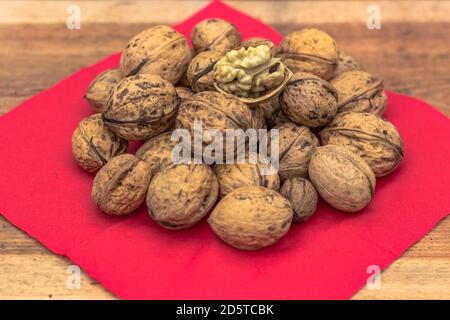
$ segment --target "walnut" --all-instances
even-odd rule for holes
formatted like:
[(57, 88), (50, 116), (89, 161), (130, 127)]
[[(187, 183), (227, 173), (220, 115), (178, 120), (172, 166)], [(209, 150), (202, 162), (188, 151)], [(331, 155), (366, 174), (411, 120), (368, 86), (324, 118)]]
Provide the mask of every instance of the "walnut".
[(194, 92), (198, 92), (205, 91), (214, 90), (214, 83), (213, 72), (214, 64), (224, 55), (217, 51), (206, 51), (201, 53), (194, 57), (189, 65), (187, 72), (187, 79), (190, 86)]
[(290, 202), (294, 212), (293, 222), (305, 222), (313, 215), (317, 208), (318, 196), (317, 192), (312, 183), (308, 180), (304, 178), (300, 177), (294, 177), (286, 180), (283, 184), (280, 190), (280, 193), (287, 198)]
[[(283, 181), (291, 177), (297, 176), (306, 177), (307, 175), (309, 162), (317, 143), (317, 139), (306, 126), (298, 126), (292, 123), (287, 122), (273, 128), (279, 130), (279, 169), (278, 173), (280, 177), (281, 181)], [(268, 144), (269, 150), (271, 145), (271, 141), (269, 138)]]
[(314, 75), (302, 72), (295, 73), (289, 81), (280, 97), (280, 103), (286, 115), (294, 122), (311, 127), (316, 127), (325, 125), (333, 119), (337, 112), (337, 107), (338, 97), (335, 89), (326, 81)]
[(173, 84), (178, 82), (186, 70), (191, 58), (191, 52), (187, 44), (186, 38), (169, 26), (162, 25), (158, 25), (142, 32), (136, 35), (130, 40), (122, 54), (120, 64), (123, 76), (129, 76), (139, 74), (152, 74), (157, 75)]
[(181, 164), (167, 167), (161, 171), (155, 176), (150, 184), (147, 196), (147, 204), (150, 216), (159, 224), (164, 227), (170, 229), (178, 229), (187, 228), (199, 222), (210, 210), (214, 205), (218, 197), (219, 188), (216, 176), (210, 167), (204, 164)]
[(239, 48), (244, 47), (242, 48), (256, 47), (260, 45), (265, 45), (269, 47), (272, 51), (275, 47), (274, 43), (270, 40), (268, 39), (257, 37), (252, 37), (242, 42)]
[(267, 188), (256, 186), (247, 186), (235, 190), (230, 193), (221, 200), (214, 209), (209, 218), (208, 222), (217, 236), (230, 245), (237, 248), (245, 250), (254, 250), (269, 246), (275, 243), (287, 233), (290, 227), (293, 216), (293, 212), (288, 200), (275, 191)]
[(92, 198), (97, 207), (108, 214), (115, 215), (125, 215), (130, 213), (139, 207), (144, 202), (146, 193), (151, 179), (151, 172), (146, 162), (135, 156), (130, 154), (124, 154), (113, 158), (103, 167), (99, 170), (94, 180), (92, 192)]
[(348, 212), (356, 212), (368, 205), (374, 196), (376, 179), (374, 174), (365, 161), (355, 153), (344, 147), (330, 144), (322, 147), (318, 147), (311, 159), (309, 169), (309, 175), (311, 180), (321, 197), (332, 206), (337, 209)]
[(348, 71), (355, 70), (359, 70), (361, 69), (360, 65), (356, 60), (356, 59), (346, 53), (342, 51), (339, 52), (339, 57), (337, 65), (335, 72), (335, 76), (343, 72)]
[(338, 49), (335, 40), (324, 32), (316, 29), (304, 29), (292, 33), (284, 37), (278, 49), (278, 54), (286, 66), (293, 72), (304, 72), (311, 73), (321, 78), (326, 80), (332, 77), (336, 68), (338, 57)]
[(90, 172), (96, 171), (108, 162), (111, 158), (126, 152), (128, 145), (127, 141), (119, 137), (107, 128), (104, 124), (101, 118), (101, 114), (95, 114), (82, 120), (72, 135), (72, 152), (79, 165), (84, 169)]
[(215, 50), (223, 53), (239, 46), (240, 42), (240, 33), (234, 25), (227, 21), (220, 19), (207, 19), (200, 22), (193, 28), (191, 36), (191, 42), (196, 52), (199, 53), (203, 51), (210, 51)]
[(111, 69), (103, 72), (98, 75), (91, 83), (87, 90), (85, 97), (95, 112), (103, 112), (105, 108), (111, 89), (122, 79), (122, 75), (119, 69)]
[(385, 110), (387, 102), (387, 97), (384, 91), (384, 86), (382, 81), (373, 77), (367, 72), (356, 70), (351, 71), (342, 72), (329, 82), (334, 86), (338, 93), (339, 100), (338, 107), (338, 112), (345, 112), (349, 111), (362, 112), (370, 112), (381, 116)]
[(280, 101), (279, 100), (279, 96), (275, 96), (275, 97), (267, 101), (261, 103), (254, 107), (257, 109), (261, 110), (262, 113), (265, 119), (266, 123), (269, 128), (273, 127), (274, 125), (275, 120), (279, 114), (281, 109)]
[(250, 110), (252, 114), (252, 119), (253, 119), (251, 127), (254, 128), (262, 129), (266, 129), (267, 127), (266, 121), (265, 120), (264, 115), (262, 110), (258, 108), (250, 108)]
[(184, 87), (175, 87), (176, 91), (181, 100), (182, 101), (193, 96), (194, 94), (194, 93), (190, 88)]
[(333, 121), (325, 128), (320, 133), (321, 139), (324, 145), (331, 144), (343, 146), (351, 150), (363, 158), (378, 177), (386, 175), (393, 171), (399, 164), (403, 158), (404, 152), (404, 148), (401, 136), (393, 124), (381, 117), (370, 113), (346, 112), (337, 115)]
[(122, 138), (129, 140), (144, 140), (166, 130), (172, 125), (180, 100), (173, 85), (169, 82), (155, 75), (142, 74), (125, 78), (113, 89), (105, 111), (103, 114), (103, 120), (108, 127)]

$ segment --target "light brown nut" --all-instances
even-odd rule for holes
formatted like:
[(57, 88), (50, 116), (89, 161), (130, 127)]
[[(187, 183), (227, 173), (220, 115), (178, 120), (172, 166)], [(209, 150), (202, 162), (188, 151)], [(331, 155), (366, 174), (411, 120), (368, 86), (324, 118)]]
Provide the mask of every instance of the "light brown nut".
[(294, 177), (285, 181), (280, 189), (280, 193), (284, 196), (289, 200), (294, 211), (294, 215), (293, 222), (305, 222), (313, 215), (317, 208), (318, 196), (317, 192), (312, 183), (308, 180), (304, 178), (300, 177)]
[(191, 58), (191, 52), (187, 44), (186, 38), (169, 26), (162, 25), (158, 25), (142, 32), (136, 35), (130, 40), (122, 54), (120, 63), (122, 74), (128, 76), (139, 74), (152, 74), (157, 75), (173, 84), (178, 82), (186, 70)]
[(199, 53), (203, 51), (210, 51), (214, 50), (216, 51), (225, 52), (235, 48), (240, 45), (240, 33), (234, 25), (227, 21), (220, 19), (207, 19), (200, 22), (193, 28), (191, 36), (191, 42), (196, 52)]
[(220, 200), (208, 219), (208, 222), (217, 236), (230, 245), (237, 248), (245, 250), (254, 250), (269, 246), (280, 240), (288, 231), (292, 223), (293, 213), (289, 201), (276, 191), (262, 187), (256, 186), (247, 186), (235, 190)]
[(321, 140), (324, 145), (331, 144), (343, 146), (353, 151), (364, 159), (378, 177), (387, 175), (397, 167), (403, 158), (404, 154), (404, 148), (402, 139), (399, 133), (392, 123), (381, 117), (370, 113), (348, 112), (339, 114), (336, 117), (329, 125), (320, 132)]
[(223, 54), (218, 51), (206, 51), (200, 53), (194, 57), (189, 65), (186, 75), (187, 75), (187, 80), (192, 90), (195, 92), (214, 90), (214, 86), (213, 69), (216, 62), (221, 58)]
[(338, 49), (335, 40), (326, 33), (316, 29), (304, 29), (292, 33), (284, 37), (278, 49), (278, 54), (286, 66), (293, 72), (304, 72), (311, 73), (323, 79), (328, 80), (333, 76), (337, 65), (338, 57)]
[(261, 110), (265, 119), (268, 128), (272, 128), (274, 125), (275, 120), (277, 117), (281, 109), (280, 101), (279, 100), (279, 96), (277, 96), (265, 102), (259, 104), (254, 108)]
[(337, 65), (335, 72), (335, 76), (343, 72), (348, 71), (355, 70), (359, 70), (362, 68), (361, 67), (357, 60), (353, 57), (342, 51), (339, 52), (339, 57)]
[[(279, 130), (279, 168), (278, 173), (280, 177), (281, 181), (283, 181), (291, 177), (298, 176), (307, 177), (309, 162), (317, 143), (315, 136), (311, 132), (307, 126), (298, 126), (292, 123), (287, 122), (273, 128)], [(268, 139), (268, 149), (271, 150), (271, 139)]]
[(280, 97), (280, 103), (285, 114), (293, 121), (299, 124), (311, 127), (319, 127), (327, 124), (333, 119), (337, 112), (337, 107), (338, 97), (335, 89), (326, 81), (314, 75), (300, 72), (295, 74), (289, 81), (285, 89)]
[(218, 197), (219, 188), (216, 176), (210, 167), (204, 164), (181, 164), (167, 167), (161, 171), (155, 176), (150, 185), (147, 196), (147, 204), (151, 218), (164, 227), (170, 229), (178, 229), (187, 228), (199, 222), (213, 207)]
[(182, 101), (193, 96), (194, 94), (194, 93), (190, 88), (186, 87), (175, 87), (176, 91), (181, 100)]
[(374, 174), (365, 161), (355, 153), (344, 147), (330, 144), (322, 147), (318, 147), (311, 159), (309, 169), (309, 175), (311, 180), (321, 197), (332, 206), (337, 209), (347, 212), (356, 212), (368, 205), (374, 196), (376, 179)]
[(356, 70), (351, 71), (342, 72), (330, 81), (336, 90), (339, 98), (338, 107), (338, 112), (346, 112), (350, 111), (359, 112), (367, 112), (379, 115), (384, 113), (387, 103), (387, 97), (384, 91), (384, 86), (382, 81), (372, 76), (367, 72)]
[(169, 82), (155, 75), (143, 74), (125, 78), (113, 89), (105, 111), (102, 116), (105, 123), (109, 128), (122, 138), (129, 140), (144, 140), (168, 129), (173, 123), (174, 119), (180, 100), (173, 85)]
[(87, 90), (85, 97), (88, 102), (91, 106), (95, 112), (103, 112), (105, 108), (110, 92), (117, 84), (122, 79), (122, 75), (119, 69), (109, 69), (99, 74), (91, 83)]
[(108, 162), (111, 158), (124, 153), (127, 151), (128, 143), (127, 141), (119, 137), (105, 126), (103, 122), (100, 114), (95, 114), (82, 120), (72, 135), (72, 152), (78, 164), (84, 169), (90, 172), (96, 171)]
[(131, 213), (136, 209), (144, 202), (146, 193), (151, 179), (150, 169), (144, 160), (130, 154), (124, 154), (113, 158), (103, 167), (99, 170), (94, 180), (92, 192), (92, 198), (97, 207), (108, 214), (115, 215), (125, 215)]

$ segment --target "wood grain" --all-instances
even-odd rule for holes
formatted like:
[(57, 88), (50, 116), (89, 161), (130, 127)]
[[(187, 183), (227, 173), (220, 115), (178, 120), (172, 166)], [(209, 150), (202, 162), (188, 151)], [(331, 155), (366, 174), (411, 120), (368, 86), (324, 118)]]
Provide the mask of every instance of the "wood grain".
[[(270, 20), (275, 28), (284, 33), (305, 27), (315, 26), (328, 32), (336, 38), (340, 48), (355, 56), (367, 70), (384, 79), (388, 89), (418, 97), (450, 116), (450, 47), (450, 21), (441, 13), (433, 14), (433, 8), (445, 9), (448, 3), (434, 1), (418, 6), (427, 12), (428, 19), (417, 18), (420, 23), (410, 17), (404, 18), (405, 12), (392, 12), (381, 30), (368, 30), (364, 22), (354, 18), (322, 19), (316, 13), (316, 20), (304, 20), (293, 16), (285, 20), (276, 16), (275, 11), (290, 5), (290, 11), (304, 5), (283, 1), (275, 3), (269, 2), (232, 1), (232, 5), (261, 16), (265, 21)], [(158, 22), (154, 20), (147, 23), (113, 23), (112, 19), (103, 23), (83, 23), (81, 30), (68, 30), (63, 23), (55, 23), (49, 18), (41, 22), (42, 10), (49, 1), (44, 1), (40, 4), (26, 4), (32, 7), (5, 22), (0, 12), (0, 80), (0, 114), (4, 113), (31, 96), (51, 86), (77, 70), (121, 49), (132, 35)], [(65, 258), (52, 254), (40, 244), (2, 218), (0, 218), (0, 299), (20, 298), (59, 299), (74, 299), (78, 298), (107, 299), (116, 297), (83, 273), (80, 289), (69, 289), (66, 284), (69, 275), (66, 270), (72, 263)], [(381, 275), (382, 286), (379, 290), (363, 288), (355, 295), (354, 299), (450, 299), (450, 218), (447, 218), (423, 239), (407, 251)], [(116, 20), (123, 21), (118, 9), (134, 5), (126, 1), (117, 6), (116, 1), (107, 1)], [(325, 11), (325, 17), (332, 17), (333, 8), (325, 9), (320, 4), (309, 3), (308, 12), (317, 12), (320, 7)], [(170, 16), (169, 22), (180, 21), (190, 12), (177, 12)], [(91, 21), (97, 21), (95, 16), (102, 7), (98, 7), (92, 6)], [(181, 9), (186, 3), (204, 5), (203, 1), (184, 1), (178, 5)], [(165, 6), (153, 4), (154, 10), (162, 12)], [(260, 8), (265, 8), (272, 13), (263, 13)], [(93, 1), (85, 1), (83, 6)]]

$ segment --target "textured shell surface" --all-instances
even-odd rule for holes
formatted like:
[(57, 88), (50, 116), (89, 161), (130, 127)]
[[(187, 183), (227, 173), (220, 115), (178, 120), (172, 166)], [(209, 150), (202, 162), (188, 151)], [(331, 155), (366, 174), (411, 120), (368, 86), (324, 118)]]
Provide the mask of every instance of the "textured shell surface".
[(281, 109), (280, 101), (279, 100), (279, 96), (275, 96), (275, 97), (265, 102), (259, 104), (254, 108), (260, 109), (265, 119), (267, 126), (270, 128), (274, 126), (275, 119), (276, 119)]
[(299, 124), (311, 127), (319, 127), (327, 124), (333, 119), (337, 112), (337, 108), (338, 98), (336, 90), (326, 81), (312, 74), (300, 72), (293, 75), (287, 84), (280, 98), (280, 102), (284, 112), (291, 120)]
[(106, 164), (110, 159), (127, 151), (128, 143), (127, 141), (119, 137), (107, 128), (103, 122), (100, 114), (95, 114), (82, 120), (72, 135), (72, 152), (78, 164), (84, 169), (90, 172), (96, 171)]
[(326, 80), (330, 79), (334, 74), (337, 64), (339, 52), (335, 40), (324, 32), (317, 29), (305, 29), (291, 33), (283, 38), (278, 49), (278, 54), (286, 66), (293, 72), (307, 72), (318, 76)]
[(180, 229), (189, 227), (200, 221), (213, 207), (218, 197), (219, 187), (216, 176), (211, 168), (205, 164), (181, 164), (167, 167), (158, 173), (151, 181), (147, 196), (147, 204), (151, 218), (156, 221), (159, 225), (169, 229)]
[(291, 225), (293, 217), (293, 212), (291, 207), (289, 201), (276, 191), (267, 188), (256, 186), (249, 186), (236, 189), (220, 200), (209, 217), (208, 222), (217, 236), (230, 245), (237, 248), (247, 250), (254, 250), (269, 246), (280, 240), (288, 231)]
[(214, 90), (214, 84), (213, 69), (215, 64), (223, 55), (223, 53), (216, 51), (206, 51), (200, 53), (193, 58), (188, 67), (187, 72), (187, 80), (192, 90), (195, 92)]
[(191, 38), (191, 42), (196, 52), (199, 53), (203, 51), (213, 50), (221, 52), (226, 52), (239, 46), (240, 42), (240, 33), (236, 27), (228, 21), (214, 18), (215, 19), (209, 19), (203, 20), (193, 27)]
[(318, 196), (317, 192), (313, 184), (308, 180), (304, 178), (300, 177), (294, 177), (286, 180), (283, 184), (280, 190), (280, 193), (287, 198), (290, 202), (294, 212), (293, 222), (305, 222), (313, 215), (317, 208)]
[(181, 100), (184, 100), (193, 96), (194, 94), (194, 93), (190, 88), (186, 87), (175, 87), (176, 91)]
[(162, 78), (174, 84), (178, 82), (186, 70), (192, 56), (185, 37), (170, 26), (162, 25), (158, 25), (144, 31), (136, 35), (131, 39), (122, 53), (120, 64), (123, 76), (129, 76), (139, 74), (151, 74), (158, 75)]
[(342, 51), (339, 52), (339, 57), (337, 65), (335, 72), (335, 76), (343, 72), (347, 71), (356, 70), (360, 70), (361, 68), (360, 64), (359, 63), (355, 58), (348, 54)]
[(319, 133), (323, 144), (331, 144), (343, 146), (351, 150), (363, 158), (372, 169), (376, 176), (383, 176), (388, 174), (394, 170), (399, 164), (403, 158), (404, 154), (404, 145), (401, 137), (394, 125), (387, 120), (379, 116), (370, 113), (350, 112), (338, 114), (332, 122)]
[(322, 146), (317, 148), (311, 159), (309, 169), (309, 176), (311, 180), (321, 197), (332, 206), (337, 209), (347, 212), (356, 212), (368, 205), (374, 196), (376, 180), (375, 175), (365, 161), (355, 153), (343, 146), (331, 145)]
[(94, 179), (92, 193), (92, 198), (97, 207), (108, 214), (115, 215), (125, 215), (134, 211), (144, 202), (146, 193), (151, 179), (151, 174), (150, 169), (144, 160), (130, 154), (124, 154), (113, 158), (104, 166), (98, 172)]
[(384, 90), (383, 82), (364, 71), (356, 70), (341, 72), (329, 82), (334, 86), (338, 93), (339, 100), (338, 107), (338, 112), (346, 112), (350, 111), (359, 112), (367, 112), (381, 115), (384, 113), (387, 103), (387, 97)]
[(123, 138), (129, 140), (144, 140), (168, 129), (173, 123), (176, 112), (181, 99), (178, 96), (175, 87), (169, 82), (155, 75), (143, 74), (125, 78), (113, 89), (105, 111), (102, 116), (105, 123), (110, 129)]
[(274, 43), (269, 39), (257, 37), (253, 37), (251, 38), (246, 39), (248, 40), (243, 41), (239, 47), (249, 48), (250, 47), (256, 47), (260, 45), (264, 45), (268, 46), (272, 49), (276, 48), (275, 47)]
[(107, 101), (109, 97), (110, 92), (114, 87), (122, 78), (122, 72), (118, 69), (109, 69), (99, 74), (91, 83), (87, 90), (85, 97), (88, 102), (91, 106), (95, 112), (103, 112), (106, 106)]

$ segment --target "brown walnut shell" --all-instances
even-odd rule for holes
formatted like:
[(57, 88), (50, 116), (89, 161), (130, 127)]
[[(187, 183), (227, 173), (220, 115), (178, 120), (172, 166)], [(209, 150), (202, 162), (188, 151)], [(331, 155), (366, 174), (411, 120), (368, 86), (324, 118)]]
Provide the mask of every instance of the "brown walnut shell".
[(186, 87), (175, 87), (176, 91), (181, 100), (182, 101), (193, 96), (194, 94), (194, 93), (190, 88)]
[(95, 112), (103, 112), (106, 107), (110, 92), (117, 84), (122, 79), (122, 75), (119, 69), (111, 69), (103, 72), (98, 75), (91, 83), (87, 90), (85, 97), (88, 102), (91, 106)]
[(313, 215), (317, 208), (318, 196), (317, 192), (312, 183), (308, 180), (304, 178), (300, 177), (294, 177), (286, 180), (283, 184), (280, 190), (280, 193), (287, 198), (290, 202), (294, 212), (293, 222), (305, 222)]
[(213, 207), (218, 197), (219, 188), (216, 176), (210, 167), (204, 164), (181, 164), (167, 167), (161, 171), (155, 176), (150, 184), (147, 196), (147, 204), (150, 216), (160, 225), (169, 229), (178, 229), (187, 228), (199, 222)]
[(339, 57), (337, 65), (335, 72), (335, 76), (343, 72), (348, 71), (355, 70), (359, 70), (362, 68), (361, 67), (357, 60), (353, 57), (342, 51), (339, 52)]
[(382, 81), (375, 78), (366, 72), (357, 70), (343, 72), (334, 78), (330, 82), (335, 88), (338, 93), (339, 100), (338, 107), (338, 112), (347, 112), (351, 111), (356, 112), (367, 112), (379, 115), (384, 113), (387, 103), (387, 97), (384, 91), (384, 86)]
[(138, 74), (152, 74), (157, 75), (173, 84), (178, 82), (186, 70), (191, 58), (191, 52), (187, 44), (186, 38), (181, 34), (169, 26), (162, 25), (158, 25), (142, 32), (136, 35), (130, 40), (122, 54), (120, 65), (123, 76), (130, 76)]
[(124, 154), (113, 158), (103, 167), (99, 170), (94, 180), (92, 192), (92, 198), (97, 207), (108, 214), (115, 215), (125, 215), (131, 213), (136, 209), (144, 202), (146, 193), (151, 179), (151, 174), (150, 169), (144, 160), (130, 154)]
[(279, 99), (279, 96), (275, 96), (275, 97), (265, 102), (259, 104), (254, 108), (260, 109), (265, 119), (266, 123), (269, 128), (273, 127), (274, 125), (275, 120), (279, 114), (281, 107)]
[(327, 124), (333, 119), (337, 112), (337, 107), (338, 97), (335, 89), (326, 81), (314, 75), (301, 72), (295, 74), (289, 81), (280, 97), (280, 103), (285, 114), (293, 121), (299, 124), (311, 127), (319, 127)]
[(320, 132), (321, 140), (324, 145), (331, 144), (343, 146), (353, 151), (364, 159), (378, 177), (387, 175), (397, 167), (403, 158), (404, 154), (404, 148), (402, 139), (399, 133), (392, 123), (381, 117), (370, 113), (349, 112), (338, 114), (330, 124)]
[(242, 42), (239, 48), (244, 47), (244, 48), (255, 47), (262, 45), (266, 45), (270, 47), (272, 49), (276, 48), (275, 47), (274, 43), (271, 40), (263, 38), (257, 37), (252, 37)]
[(106, 164), (110, 159), (127, 151), (128, 143), (127, 141), (119, 137), (105, 126), (103, 122), (100, 114), (95, 114), (82, 120), (72, 135), (72, 152), (79, 165), (84, 169), (90, 172), (96, 171)]
[(220, 19), (206, 19), (194, 26), (191, 36), (191, 42), (196, 52), (199, 53), (203, 51), (210, 51), (215, 50), (224, 53), (239, 46), (240, 42), (240, 33), (234, 25), (227, 21)]
[(347, 212), (356, 212), (368, 205), (374, 196), (376, 180), (375, 175), (365, 161), (355, 153), (344, 147), (331, 144), (317, 148), (310, 161), (309, 174), (311, 180), (321, 197), (332, 206), (337, 209)]
[(323, 79), (328, 80), (333, 76), (336, 68), (339, 54), (335, 40), (326, 33), (316, 29), (305, 29), (291, 33), (283, 38), (278, 49), (278, 54), (286, 66), (294, 73), (301, 72), (311, 73)]
[(208, 222), (217, 236), (230, 245), (237, 248), (245, 250), (254, 250), (269, 246), (280, 240), (288, 231), (292, 223), (293, 213), (289, 201), (276, 191), (267, 188), (256, 186), (249, 186), (236, 189), (220, 200), (208, 219)]
[(173, 85), (169, 82), (155, 75), (143, 74), (125, 78), (113, 89), (105, 111), (102, 116), (105, 123), (109, 128), (121, 137), (128, 140), (144, 140), (168, 129), (173, 123), (174, 119), (180, 100)]
[(224, 55), (218, 51), (206, 51), (200, 53), (194, 57), (189, 65), (187, 72), (187, 80), (190, 85), (191, 89), (195, 92), (200, 92), (205, 91), (214, 90), (214, 83), (213, 70), (215, 63)]

